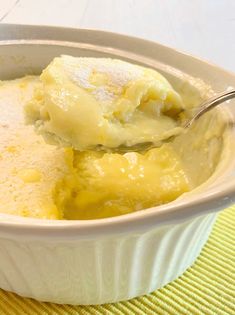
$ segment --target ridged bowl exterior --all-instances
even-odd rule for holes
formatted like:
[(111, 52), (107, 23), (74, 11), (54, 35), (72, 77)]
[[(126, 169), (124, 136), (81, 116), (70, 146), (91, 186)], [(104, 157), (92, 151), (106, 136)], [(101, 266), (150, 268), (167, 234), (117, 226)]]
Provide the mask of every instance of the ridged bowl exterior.
[(74, 304), (99, 304), (130, 299), (134, 297), (149, 293), (165, 285), (179, 276), (191, 265), (199, 254), (210, 233), (216, 214), (209, 214), (181, 224), (162, 226), (147, 232), (135, 234), (123, 234), (90, 240), (77, 240), (48, 242), (29, 240), (21, 240), (0, 239), (0, 287), (27, 297), (31, 297), (43, 301)]

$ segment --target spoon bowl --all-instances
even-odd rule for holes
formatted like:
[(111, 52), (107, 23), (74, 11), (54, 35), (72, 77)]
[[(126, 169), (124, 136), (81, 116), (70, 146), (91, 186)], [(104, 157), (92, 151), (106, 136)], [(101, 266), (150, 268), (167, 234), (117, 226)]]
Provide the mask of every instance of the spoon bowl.
[[(167, 135), (158, 141), (156, 142), (148, 142), (138, 143), (130, 146), (126, 145), (122, 145), (114, 148), (110, 148), (103, 146), (97, 146), (96, 149), (98, 151), (104, 151), (110, 153), (120, 153), (135, 152), (139, 152), (155, 148), (161, 147), (165, 143), (172, 142), (175, 138), (181, 134), (187, 129), (193, 125), (199, 118), (207, 112), (224, 102), (229, 100), (235, 98), (235, 89), (230, 89), (232, 90), (222, 92), (211, 98), (210, 98), (202, 103), (196, 108), (184, 110), (179, 113), (179, 117), (182, 114), (190, 118), (183, 121), (181, 125), (177, 130), (177, 132), (173, 135)], [(190, 115), (190, 111), (197, 109), (193, 115)]]

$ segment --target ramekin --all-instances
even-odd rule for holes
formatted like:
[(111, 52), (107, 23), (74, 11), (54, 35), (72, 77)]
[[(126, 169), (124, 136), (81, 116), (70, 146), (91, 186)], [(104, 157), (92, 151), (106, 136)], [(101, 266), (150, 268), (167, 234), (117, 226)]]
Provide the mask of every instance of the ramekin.
[[(0, 287), (26, 297), (30, 297), (43, 301), (74, 304), (99, 304), (130, 299), (137, 296), (149, 293), (165, 285), (179, 276), (193, 263), (207, 240), (218, 212), (235, 201), (235, 164), (234, 157), (235, 140), (230, 136), (229, 145), (231, 149), (224, 158), (216, 177), (212, 177), (205, 185), (169, 204), (117, 217), (90, 221), (40, 220), (0, 214)], [(200, 78), (211, 86), (214, 91), (221, 91), (230, 86), (235, 86), (235, 76), (213, 65), (161, 45), (144, 40), (111, 33), (98, 31), (36, 26), (8, 25), (0, 25), (0, 79), (8, 79), (39, 72), (48, 64), (53, 57), (62, 54), (94, 56), (111, 56), (130, 60), (154, 67), (161, 71), (163, 65), (168, 65), (171, 73), (189, 75)], [(230, 110), (231, 117), (235, 117), (235, 110)], [(228, 108), (234, 103), (230, 102)]]

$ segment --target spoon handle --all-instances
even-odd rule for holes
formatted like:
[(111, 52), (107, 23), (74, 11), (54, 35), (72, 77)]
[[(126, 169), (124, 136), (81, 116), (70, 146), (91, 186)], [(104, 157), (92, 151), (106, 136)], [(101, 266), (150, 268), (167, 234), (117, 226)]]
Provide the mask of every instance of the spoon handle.
[(207, 112), (218, 105), (230, 99), (235, 98), (235, 89), (233, 89), (231, 90), (217, 94), (216, 96), (211, 98), (207, 100), (201, 104), (200, 109), (193, 117), (191, 120), (186, 123), (185, 128), (187, 128), (191, 126), (195, 121), (205, 113)]

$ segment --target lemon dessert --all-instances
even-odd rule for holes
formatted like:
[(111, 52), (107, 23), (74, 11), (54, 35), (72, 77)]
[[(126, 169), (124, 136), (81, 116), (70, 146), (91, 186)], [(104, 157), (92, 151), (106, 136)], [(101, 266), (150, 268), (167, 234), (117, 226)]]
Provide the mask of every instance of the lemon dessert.
[(32, 127), (24, 125), (24, 114), (23, 109), (25, 104), (31, 99), (33, 91), (39, 85), (38, 78), (34, 77), (24, 77), (26, 78), (10, 81), (0, 82), (0, 129), (1, 137), (0, 146), (1, 150), (0, 155), (0, 166), (1, 170), (0, 177), (0, 212), (22, 216), (50, 219), (61, 219), (62, 215), (54, 203), (53, 194), (55, 183), (60, 179), (64, 177), (68, 170), (64, 150), (47, 144), (40, 136), (36, 135)]
[[(182, 131), (177, 116), (187, 105), (164, 77), (154, 70), (131, 64), (123, 61), (103, 58), (77, 58), (69, 56), (63, 56), (54, 59), (39, 77), (27, 77), (16, 80), (2, 82), (0, 87), (1, 155), (2, 170), (0, 177), (2, 200), (0, 212), (49, 219), (94, 219), (120, 215), (170, 202), (207, 180), (215, 170), (222, 152), (224, 124), (219, 120), (218, 115), (207, 114), (207, 122), (204, 118), (187, 133), (180, 135), (173, 143), (161, 144), (162, 140)], [(135, 145), (144, 142), (152, 142), (162, 145), (147, 151), (119, 153), (118, 148)], [(205, 134), (208, 122), (216, 128), (204, 138), (199, 134)], [(200, 170), (207, 161), (207, 170), (201, 175)], [(24, 124), (23, 111), (28, 124)], [(188, 148), (189, 155), (185, 153)]]

